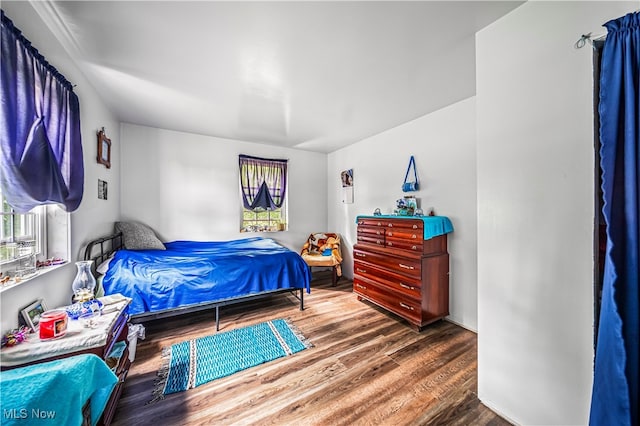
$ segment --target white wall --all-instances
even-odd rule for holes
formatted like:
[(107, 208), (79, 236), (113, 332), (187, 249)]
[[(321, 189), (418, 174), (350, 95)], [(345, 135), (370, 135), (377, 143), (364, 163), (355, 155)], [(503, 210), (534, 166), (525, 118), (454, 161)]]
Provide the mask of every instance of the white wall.
[(594, 164), (592, 97), (592, 54), (589, 47), (577, 51), (573, 45), (582, 33), (604, 33), (600, 24), (638, 8), (638, 2), (528, 2), (477, 34), (477, 112), (478, 136), (477, 159), (478, 203), (478, 325), (479, 399), (514, 422), (524, 424), (587, 424), (592, 381), (593, 349), (593, 262)]
[(123, 144), (122, 159), (122, 220), (138, 220), (154, 228), (164, 241), (183, 240), (221, 240), (250, 237), (257, 234), (240, 233), (240, 205), (238, 154), (244, 154), (272, 158), (288, 159), (288, 231), (262, 234), (280, 242), (295, 251), (300, 250), (310, 232), (325, 230), (327, 222), (326, 154), (316, 153), (153, 128), (122, 123), (121, 132)]
[[(355, 217), (360, 214), (371, 214), (378, 206), (383, 213), (390, 214), (395, 207), (395, 200), (407, 195), (400, 190), (411, 154), (415, 157), (420, 183), (420, 191), (413, 193), (420, 199), (422, 208), (434, 207), (436, 214), (450, 217), (456, 231), (448, 235), (450, 259), (450, 319), (472, 330), (477, 329), (476, 294), (476, 197), (475, 98), (470, 98), (445, 108), (374, 136), (328, 155), (328, 229), (342, 234), (345, 241), (343, 271), (346, 276), (353, 277), (352, 248), (356, 241), (356, 230)], [(340, 171), (352, 168), (354, 172), (354, 204), (341, 203), (341, 190)]]
[[(80, 260), (86, 243), (95, 237), (109, 233), (113, 227), (113, 223), (119, 215), (120, 203), (118, 188), (120, 184), (119, 160), (120, 154), (120, 142), (118, 138), (118, 121), (102, 102), (88, 80), (80, 73), (59, 43), (43, 23), (30, 4), (26, 2), (5, 2), (1, 5), (6, 14), (48, 61), (55, 67), (72, 83), (76, 85), (74, 91), (79, 97), (81, 116), (81, 130), (83, 143), (85, 175), (85, 190), (82, 202), (78, 210), (71, 214), (71, 261)], [(76, 266), (72, 263), (59, 269), (35, 278), (20, 285), (8, 289), (0, 293), (1, 316), (0, 323), (0, 332), (4, 332), (17, 326), (19, 309), (38, 298), (44, 298), (49, 308), (69, 303), (72, 294), (71, 285), (76, 272)], [(96, 163), (97, 151), (96, 133), (103, 125), (112, 140), (112, 168), (108, 169)], [(110, 190), (108, 200), (97, 200), (97, 178), (108, 181)]]

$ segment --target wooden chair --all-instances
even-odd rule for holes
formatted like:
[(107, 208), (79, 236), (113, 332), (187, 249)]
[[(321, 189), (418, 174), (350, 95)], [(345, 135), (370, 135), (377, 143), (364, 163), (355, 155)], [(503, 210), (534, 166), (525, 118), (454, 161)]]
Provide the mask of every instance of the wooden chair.
[(342, 274), (341, 269), (341, 265), (342, 261), (340, 236), (335, 233), (312, 233), (305, 243), (301, 251), (301, 256), (310, 268), (315, 267), (331, 267), (333, 272), (332, 277), (332, 283), (335, 287)]

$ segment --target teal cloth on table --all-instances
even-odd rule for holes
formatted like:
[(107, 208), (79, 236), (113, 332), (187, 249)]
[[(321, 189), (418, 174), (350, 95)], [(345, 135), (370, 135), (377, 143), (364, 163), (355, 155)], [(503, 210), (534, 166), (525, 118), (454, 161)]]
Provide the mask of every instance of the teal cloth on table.
[(102, 413), (113, 389), (118, 380), (116, 376), (101, 358), (92, 354), (85, 354), (0, 372), (0, 391), (2, 410), (1, 425), (82, 425), (82, 409), (86, 401), (90, 399), (92, 425), (96, 424)]
[(356, 224), (359, 218), (380, 219), (405, 219), (422, 220), (424, 224), (424, 239), (426, 240), (438, 236), (453, 232), (454, 228), (449, 218), (444, 216), (408, 216), (386, 215), (381, 215), (377, 216), (371, 215), (361, 215), (356, 217)]

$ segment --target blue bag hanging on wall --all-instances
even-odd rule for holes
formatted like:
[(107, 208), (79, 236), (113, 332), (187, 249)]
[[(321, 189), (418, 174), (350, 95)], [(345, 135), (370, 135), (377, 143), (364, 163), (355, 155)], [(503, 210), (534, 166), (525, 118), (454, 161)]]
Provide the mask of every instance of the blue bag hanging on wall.
[[(411, 156), (405, 177), (404, 182), (402, 186), (402, 192), (411, 192), (419, 190), (419, 185), (415, 163), (414, 157)], [(414, 172), (414, 182), (407, 182), (410, 170), (413, 165)]]

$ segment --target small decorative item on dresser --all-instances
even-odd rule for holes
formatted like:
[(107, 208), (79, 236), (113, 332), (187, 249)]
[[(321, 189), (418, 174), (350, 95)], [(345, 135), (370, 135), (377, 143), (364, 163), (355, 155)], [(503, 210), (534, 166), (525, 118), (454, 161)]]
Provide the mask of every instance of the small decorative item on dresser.
[(66, 311), (62, 309), (54, 309), (43, 313), (40, 320), (39, 335), (41, 340), (44, 340), (62, 337), (66, 334), (68, 319)]
[(47, 309), (43, 299), (38, 299), (22, 309), (21, 311), (21, 316), (24, 323), (31, 331), (35, 332), (38, 328), (41, 316)]
[(410, 196), (404, 196), (404, 200), (408, 211), (408, 216), (413, 216), (415, 213), (415, 211), (418, 207), (418, 200), (416, 197)]
[(414, 211), (417, 205), (416, 198), (410, 197), (406, 197), (396, 200), (396, 214), (400, 216), (414, 216)]
[(25, 326), (21, 326), (17, 329), (15, 329), (3, 335), (1, 342), (1, 347), (9, 346), (8, 347), (14, 346), (26, 340), (28, 335), (31, 330)]
[(80, 261), (76, 262), (77, 272), (72, 284), (72, 288), (74, 295), (74, 300), (77, 302), (83, 302), (94, 298), (94, 292), (96, 285), (96, 281), (92, 273), (91, 268), (93, 263), (92, 259), (87, 261)]
[(75, 320), (86, 314), (90, 312), (97, 317), (96, 312), (99, 314), (102, 312), (103, 307), (103, 303), (97, 299), (92, 300), (73, 304), (65, 307), (66, 312), (71, 320)]

